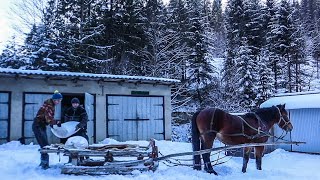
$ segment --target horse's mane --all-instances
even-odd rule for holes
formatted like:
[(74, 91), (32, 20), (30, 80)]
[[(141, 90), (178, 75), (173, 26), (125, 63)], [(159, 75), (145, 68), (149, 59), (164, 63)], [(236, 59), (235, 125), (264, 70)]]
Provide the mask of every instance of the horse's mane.
[(266, 122), (269, 122), (277, 118), (278, 114), (278, 111), (276, 107), (274, 106), (266, 108), (260, 108), (253, 110), (253, 112), (251, 113), (258, 115), (260, 119)]
[(243, 118), (256, 119), (257, 118), (255, 114), (256, 113), (250, 112), (247, 113), (242, 116)]

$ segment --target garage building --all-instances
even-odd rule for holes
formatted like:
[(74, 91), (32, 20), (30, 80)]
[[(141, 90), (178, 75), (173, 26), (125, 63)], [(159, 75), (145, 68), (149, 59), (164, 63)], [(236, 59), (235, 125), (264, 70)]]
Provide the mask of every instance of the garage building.
[[(107, 138), (112, 138), (119, 141), (136, 140), (146, 140), (153, 138), (160, 140), (171, 138), (171, 86), (179, 82), (179, 80), (149, 77), (116, 75), (65, 72), (33, 70), (23, 70), (0, 68), (0, 143), (3, 143), (14, 140), (19, 140), (24, 143), (28, 144), (32, 142), (36, 143), (31, 126), (34, 118), (39, 108), (46, 99), (50, 98), (55, 90), (58, 90), (64, 97), (61, 104), (56, 107), (55, 119), (60, 120), (63, 118), (63, 113), (64, 109), (71, 106), (71, 99), (75, 97), (79, 98), (81, 103), (85, 108), (89, 116), (88, 129), (89, 143), (95, 143)], [(55, 143), (60, 140), (52, 135), (48, 127), (48, 136), (50, 143)]]

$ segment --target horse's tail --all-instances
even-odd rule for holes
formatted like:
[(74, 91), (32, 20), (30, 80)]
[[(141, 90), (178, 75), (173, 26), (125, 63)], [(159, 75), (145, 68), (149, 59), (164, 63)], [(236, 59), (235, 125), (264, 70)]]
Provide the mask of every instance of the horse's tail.
[(192, 139), (193, 151), (199, 151), (200, 149), (200, 133), (198, 129), (198, 127), (196, 121), (197, 117), (200, 112), (201, 111), (197, 111), (192, 117), (191, 127), (192, 129), (191, 128), (192, 135)]
[[(200, 146), (200, 133), (198, 129), (198, 127), (196, 121), (197, 117), (200, 112), (201, 111), (197, 111), (192, 117), (191, 124), (192, 144), (193, 151), (199, 151), (201, 149)], [(201, 162), (200, 155), (194, 155), (193, 158), (194, 159), (193, 163), (194, 169), (202, 170), (201, 169)]]

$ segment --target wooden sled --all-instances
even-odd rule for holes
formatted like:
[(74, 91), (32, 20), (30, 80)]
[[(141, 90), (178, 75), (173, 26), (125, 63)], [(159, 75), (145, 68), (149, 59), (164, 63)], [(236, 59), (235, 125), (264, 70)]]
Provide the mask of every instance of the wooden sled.
[(128, 144), (102, 145), (91, 145), (85, 149), (70, 149), (63, 146), (65, 145), (51, 145), (40, 149), (40, 153), (63, 153), (63, 155), (71, 157), (71, 163), (68, 163), (61, 167), (61, 174), (70, 174), (81, 175), (85, 174), (92, 175), (97, 175), (120, 174), (125, 175), (132, 174), (132, 172), (137, 171), (143, 172), (144, 171), (155, 171), (159, 165), (158, 161), (153, 160), (158, 157), (158, 148), (155, 144), (155, 140), (151, 140), (148, 146), (146, 147), (136, 145)]

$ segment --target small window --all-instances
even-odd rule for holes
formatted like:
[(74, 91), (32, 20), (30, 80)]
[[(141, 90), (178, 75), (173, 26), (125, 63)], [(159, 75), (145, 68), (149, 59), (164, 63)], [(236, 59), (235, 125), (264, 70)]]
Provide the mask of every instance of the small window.
[(149, 95), (149, 91), (131, 91), (131, 95)]

